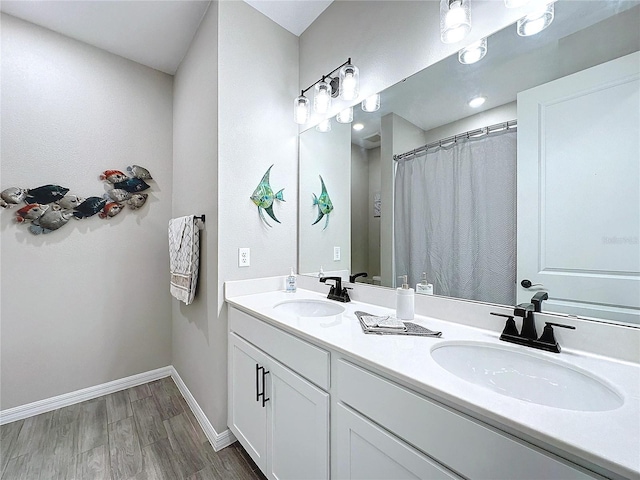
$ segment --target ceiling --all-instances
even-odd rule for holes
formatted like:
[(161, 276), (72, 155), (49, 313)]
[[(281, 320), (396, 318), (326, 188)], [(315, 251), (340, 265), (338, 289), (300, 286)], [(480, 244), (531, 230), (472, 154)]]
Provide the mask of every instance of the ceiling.
[[(60, 0), (1, 0), (0, 11), (118, 55), (169, 74), (175, 74), (210, 3), (208, 0), (153, 0), (147, 1), (125, 0), (80, 0), (76, 1)], [(325, 10), (333, 0), (245, 0), (248, 4), (294, 34), (299, 35)]]

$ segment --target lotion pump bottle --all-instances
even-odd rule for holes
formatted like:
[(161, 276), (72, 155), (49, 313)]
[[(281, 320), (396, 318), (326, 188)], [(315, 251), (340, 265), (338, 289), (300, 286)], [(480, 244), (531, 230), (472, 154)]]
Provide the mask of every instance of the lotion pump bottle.
[(397, 277), (404, 279), (401, 287), (397, 288), (396, 303), (396, 317), (400, 320), (412, 320), (414, 317), (414, 289), (409, 287), (407, 281), (407, 275)]
[(291, 267), (290, 274), (286, 279), (286, 292), (289, 293), (295, 293), (297, 288), (296, 285), (296, 277), (294, 273), (293, 267)]
[(433, 284), (428, 283), (426, 275), (426, 272), (423, 272), (421, 282), (416, 285), (416, 293), (422, 294), (433, 295)]

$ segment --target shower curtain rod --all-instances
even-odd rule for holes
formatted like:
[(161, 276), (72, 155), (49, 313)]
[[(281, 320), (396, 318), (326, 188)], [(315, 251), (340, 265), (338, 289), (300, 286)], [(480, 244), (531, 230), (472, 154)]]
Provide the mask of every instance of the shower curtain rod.
[(517, 120), (513, 120), (504, 122), (472, 130), (429, 143), (410, 151), (400, 154), (394, 155), (393, 159), (396, 161), (424, 152), (431, 148), (438, 147), (449, 144), (454, 143), (461, 139), (468, 139), (474, 137), (478, 137), (500, 131), (512, 129), (517, 127)]

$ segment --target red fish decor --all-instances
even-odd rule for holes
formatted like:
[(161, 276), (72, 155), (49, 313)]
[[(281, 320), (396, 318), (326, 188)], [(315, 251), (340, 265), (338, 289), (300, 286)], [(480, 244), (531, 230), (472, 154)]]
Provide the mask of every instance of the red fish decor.
[(35, 235), (46, 234), (59, 229), (68, 224), (70, 219), (81, 220), (97, 215), (101, 219), (110, 220), (124, 210), (127, 205), (132, 212), (143, 207), (147, 201), (149, 194), (140, 192), (152, 187), (144, 181), (153, 179), (148, 169), (133, 164), (126, 169), (130, 176), (119, 170), (106, 170), (98, 177), (106, 184), (106, 191), (103, 195), (83, 197), (73, 194), (68, 194), (70, 188), (50, 184), (31, 189), (15, 187), (9, 187), (0, 192), (0, 207), (7, 209), (18, 206), (15, 219), (17, 223), (27, 225), (30, 232)]

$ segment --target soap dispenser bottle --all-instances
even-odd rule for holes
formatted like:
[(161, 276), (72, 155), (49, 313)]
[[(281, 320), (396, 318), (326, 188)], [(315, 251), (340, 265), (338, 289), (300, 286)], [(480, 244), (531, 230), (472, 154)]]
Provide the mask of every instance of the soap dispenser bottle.
[(433, 284), (428, 283), (426, 275), (426, 272), (423, 272), (421, 282), (416, 285), (416, 293), (422, 294), (433, 295)]
[(292, 266), (290, 270), (290, 274), (286, 279), (286, 292), (289, 293), (295, 293), (297, 288), (296, 285), (296, 277), (294, 273), (293, 267)]
[(407, 277), (407, 275), (397, 277), (404, 279), (401, 287), (397, 288), (396, 303), (396, 317), (400, 320), (412, 320), (414, 317), (414, 289), (409, 287)]

